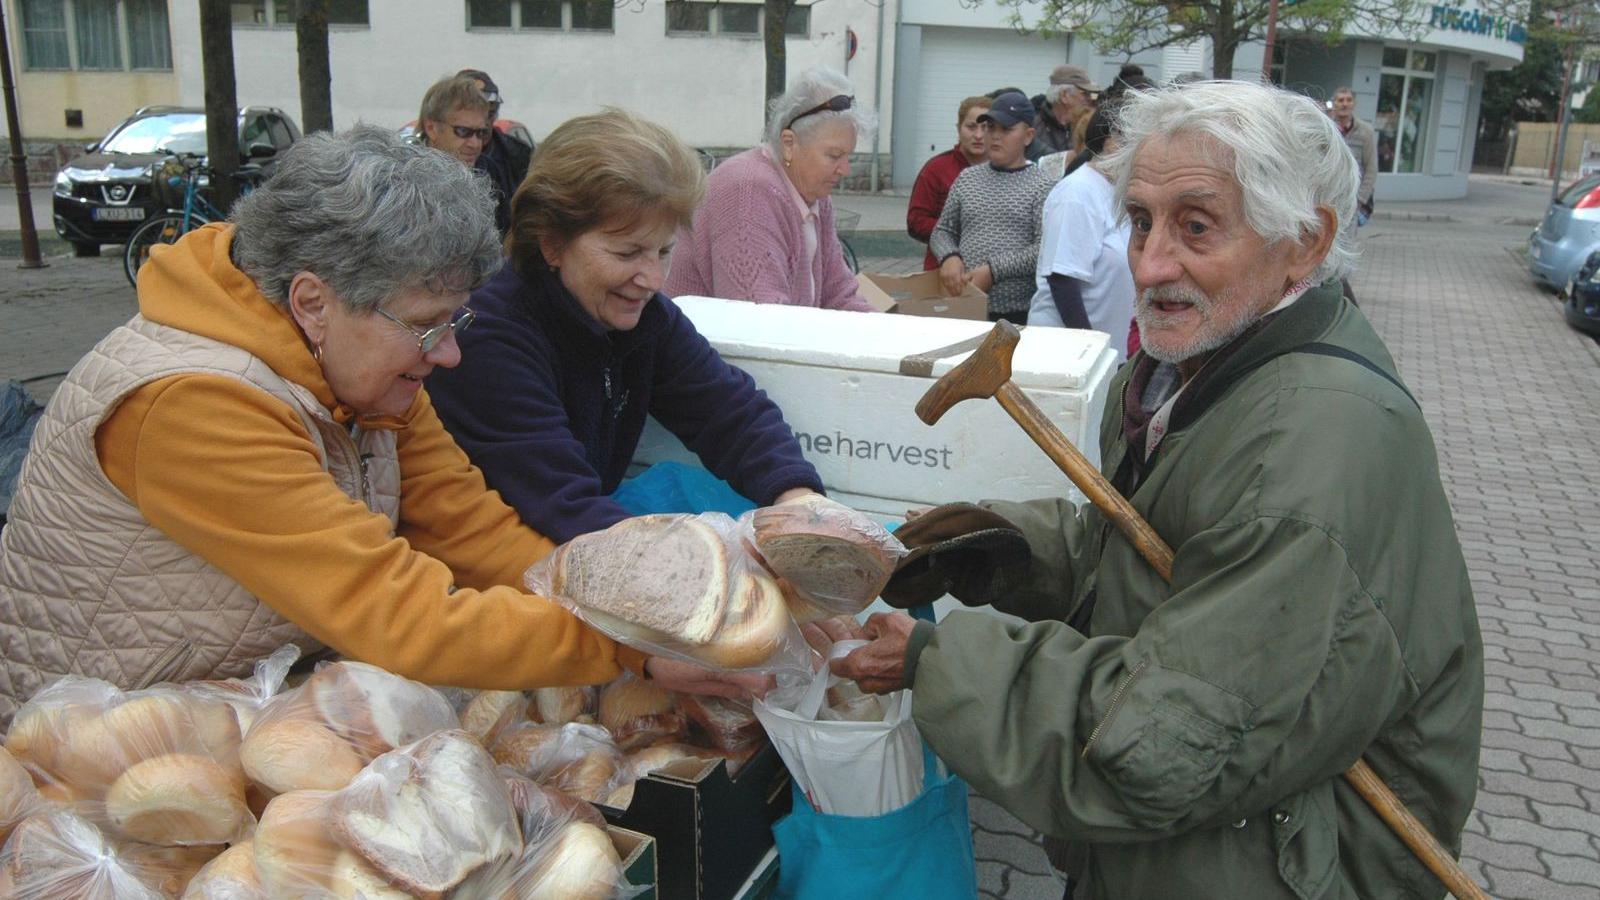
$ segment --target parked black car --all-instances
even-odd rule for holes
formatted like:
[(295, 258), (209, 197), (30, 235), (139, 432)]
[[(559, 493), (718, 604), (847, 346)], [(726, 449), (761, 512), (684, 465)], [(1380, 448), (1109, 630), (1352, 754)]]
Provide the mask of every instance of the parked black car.
[(1600, 250), (1590, 254), (1566, 289), (1563, 303), (1565, 318), (1572, 327), (1591, 334), (1600, 335)]
[[(155, 189), (151, 173), (176, 154), (204, 155), (206, 151), (205, 115), (203, 109), (152, 105), (138, 110), (100, 141), (87, 147), (85, 155), (73, 158), (57, 173), (53, 193), (54, 227), (59, 236), (71, 243), (77, 255), (98, 255), (100, 243), (124, 243), (140, 223), (168, 208), (168, 192)], [(241, 109), (239, 117), (239, 144), (241, 160), (255, 160), (264, 163), (264, 174), (271, 174), (271, 159), (301, 137), (300, 129), (286, 113), (273, 107), (252, 106)]]

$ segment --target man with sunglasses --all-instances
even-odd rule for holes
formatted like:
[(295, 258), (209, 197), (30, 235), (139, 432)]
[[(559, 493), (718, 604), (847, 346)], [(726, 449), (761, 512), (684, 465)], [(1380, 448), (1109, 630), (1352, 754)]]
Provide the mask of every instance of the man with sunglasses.
[(489, 138), (477, 160), (475, 167), (487, 175), (496, 192), (496, 224), (499, 232), (503, 238), (509, 230), (511, 199), (524, 178), (530, 164), (534, 148), (507, 131), (495, 126), (498, 121), (503, 97), (496, 84), (487, 73), (476, 69), (463, 69), (456, 75), (474, 80), (484, 98), (490, 104), (489, 119), (491, 126)]
[(430, 87), (424, 96), (418, 119), (419, 136), (422, 143), (453, 156), (469, 168), (475, 167), (479, 157), (489, 143), (492, 133), (491, 103), (473, 78), (458, 75), (442, 79)]

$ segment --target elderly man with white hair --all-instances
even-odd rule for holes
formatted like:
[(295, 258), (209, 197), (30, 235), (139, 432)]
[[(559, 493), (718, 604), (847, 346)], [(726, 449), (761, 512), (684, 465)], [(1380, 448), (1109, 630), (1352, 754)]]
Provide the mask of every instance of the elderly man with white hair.
[(1355, 211), (1358, 171), (1334, 126), (1309, 100), (1280, 90), (1232, 81), (1131, 94), (1122, 114), (1123, 145), (1111, 159), (1118, 205), (1132, 224), (1128, 251), (1144, 348), (1116, 376), (1101, 431), (1102, 470), (1176, 552), (1169, 585), (1097, 510), (1059, 500), (936, 507), (899, 531), (913, 553), (884, 596), (902, 606), (948, 591), (970, 605), (988, 604), (1029, 621), (954, 612), (936, 626), (893, 613), (868, 621), (875, 640), (834, 666), (869, 690), (914, 687), (916, 723), (939, 755), (977, 790), (1047, 835), (1054, 862), (1076, 880), (1076, 899), (1441, 897), (1444, 889), (1339, 776), (1363, 756), (1435, 836), (1454, 852), (1475, 797), (1484, 659), (1469, 582), (1425, 419), (1383, 343), (1337, 284), (1354, 262), (1342, 224)]

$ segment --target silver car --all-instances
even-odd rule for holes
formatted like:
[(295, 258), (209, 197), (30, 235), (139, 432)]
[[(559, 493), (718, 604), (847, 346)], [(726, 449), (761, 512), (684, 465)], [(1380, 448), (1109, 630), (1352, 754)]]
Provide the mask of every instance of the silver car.
[(1549, 206), (1541, 224), (1529, 237), (1528, 262), (1530, 271), (1540, 282), (1558, 289), (1566, 289), (1591, 252), (1600, 249), (1600, 173), (1581, 178), (1562, 192)]

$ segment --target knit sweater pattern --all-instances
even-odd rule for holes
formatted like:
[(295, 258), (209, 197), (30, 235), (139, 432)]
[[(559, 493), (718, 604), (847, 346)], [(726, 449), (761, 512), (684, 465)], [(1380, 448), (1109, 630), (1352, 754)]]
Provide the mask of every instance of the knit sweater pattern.
[(988, 263), (993, 275), (987, 311), (992, 314), (1028, 310), (1034, 290), (1034, 272), (1040, 244), (1043, 204), (1054, 183), (1036, 166), (1030, 164), (1017, 170), (1000, 170), (991, 165), (975, 165), (963, 170), (954, 183), (937, 224), (929, 239), (930, 250), (941, 262), (951, 255), (959, 255), (969, 271)]

